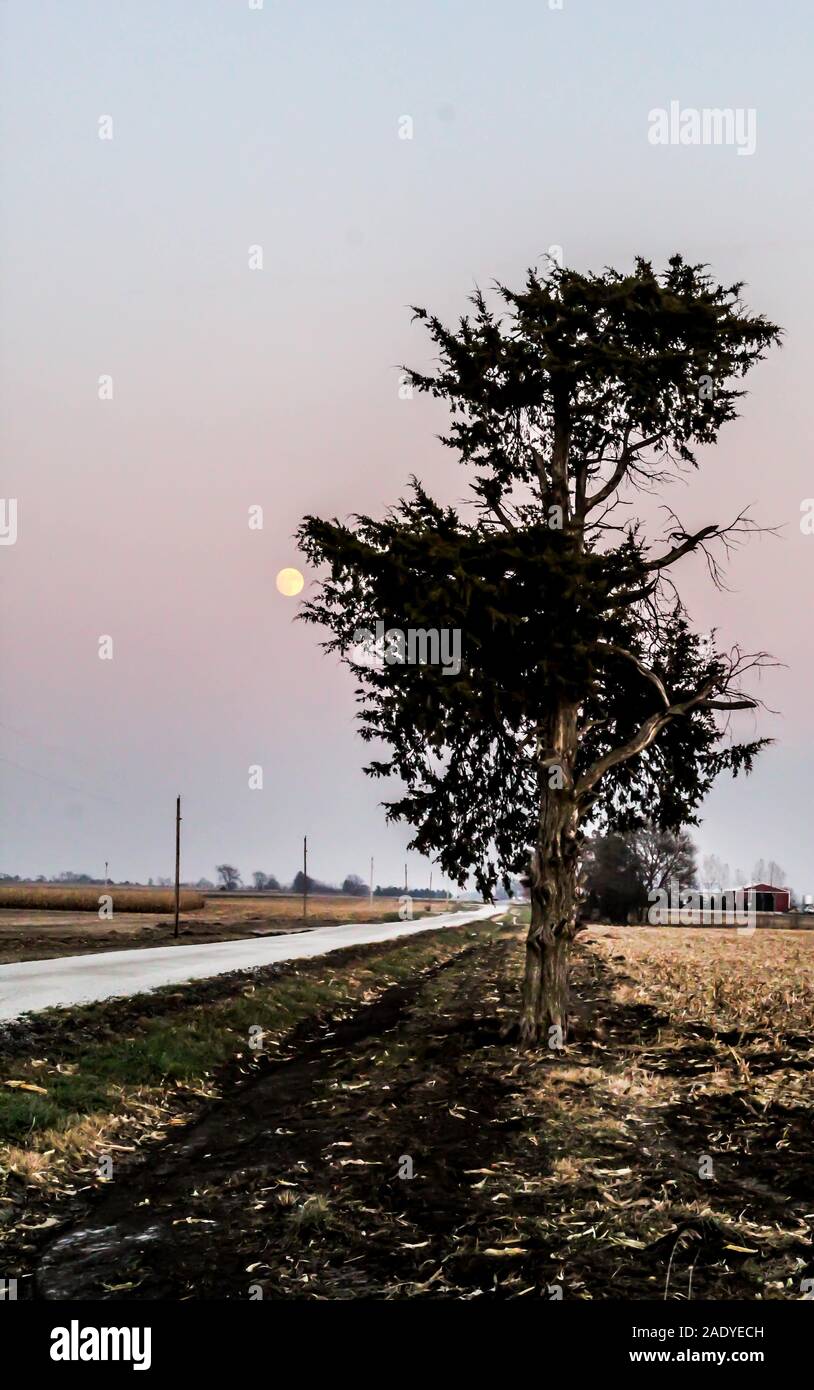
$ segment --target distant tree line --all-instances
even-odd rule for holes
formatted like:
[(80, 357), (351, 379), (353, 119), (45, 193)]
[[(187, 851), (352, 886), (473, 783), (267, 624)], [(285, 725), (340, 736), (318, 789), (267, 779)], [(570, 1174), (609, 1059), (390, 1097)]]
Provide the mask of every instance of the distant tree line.
[[(697, 864), (696, 849), (688, 832), (665, 833), (648, 823), (632, 833), (596, 834), (587, 841), (582, 867), (583, 913), (612, 922), (645, 921), (652, 891), (669, 887), (670, 879), (676, 879), (682, 890), (699, 888), (707, 892), (724, 892), (748, 885), (743, 868), (732, 869), (716, 855), (707, 855)], [(35, 879), (0, 871), (0, 882), (15, 883), (94, 885), (107, 883), (139, 887), (138, 881), (108, 879), (81, 872), (65, 871), (49, 876), (40, 873)], [(307, 876), (308, 895), (333, 894), (367, 897), (371, 886), (357, 874), (348, 874), (339, 887)], [(237, 891), (245, 886), (239, 869), (227, 862), (217, 866), (218, 885), (205, 877), (183, 885), (204, 891)], [(300, 869), (289, 885), (282, 884), (274, 874), (255, 870), (251, 875), (251, 885), (256, 892), (290, 892), (300, 894), (305, 890), (305, 877)], [(373, 895), (378, 898), (397, 898), (406, 893), (412, 898), (439, 900), (447, 898), (447, 889), (405, 888), (401, 884), (376, 885)], [(760, 858), (753, 867), (750, 882), (787, 888), (786, 872), (777, 861)], [(148, 886), (171, 887), (173, 881), (168, 875), (148, 879)], [(527, 889), (518, 881), (511, 881), (511, 897), (523, 896)], [(504, 900), (510, 896), (501, 885), (494, 891), (495, 900)]]
[(411, 888), (405, 889), (403, 885), (377, 885), (374, 890), (374, 897), (384, 897), (391, 898), (405, 895), (417, 899), (424, 899), (441, 900), (447, 897), (447, 889)]
[[(328, 895), (343, 894), (356, 897), (369, 896), (371, 886), (360, 875), (353, 873), (346, 876), (340, 886), (322, 881), (299, 870), (289, 884), (282, 883), (272, 874), (254, 870), (250, 878), (255, 891), (279, 891), (300, 894), (307, 890), (308, 895)], [(402, 885), (376, 885), (374, 889), (374, 897), (388, 898), (399, 897), (406, 893), (413, 898), (440, 900), (447, 897), (447, 889), (412, 888), (405, 889)], [(245, 886), (240, 871), (233, 865), (225, 863), (217, 866), (218, 888), (227, 891), (237, 891)], [(195, 886), (202, 889), (215, 887), (207, 879), (201, 879)]]
[[(257, 892), (307, 892), (312, 894), (337, 894), (342, 891), (350, 898), (362, 898), (369, 893), (369, 885), (356, 873), (347, 874), (339, 889), (334, 883), (322, 883), (321, 878), (314, 878), (298, 870), (288, 885), (279, 883), (275, 875), (256, 868), (251, 876), (251, 883)], [(242, 875), (235, 865), (217, 865), (218, 887), (231, 893), (244, 887)], [(208, 880), (200, 880), (197, 888), (214, 887)], [(399, 894), (399, 888), (394, 888), (393, 895)]]
[[(117, 884), (121, 886), (141, 886), (139, 881), (133, 881), (128, 879), (118, 880), (69, 871), (65, 871), (58, 874), (47, 876), (41, 873), (35, 877), (0, 872), (0, 882), (9, 883), (26, 883), (70, 885), (91, 885)], [(152, 878), (148, 881), (150, 886), (162, 886), (171, 885), (171, 878), (153, 880)]]
[[(184, 887), (195, 887), (203, 891), (225, 890), (234, 891), (245, 888), (260, 892), (269, 891), (302, 893), (306, 885), (305, 877), (300, 869), (289, 885), (281, 883), (274, 874), (258, 871), (251, 873), (251, 885), (244, 884), (239, 868), (225, 862), (216, 868), (218, 883), (203, 876), (196, 881), (183, 881)], [(0, 871), (0, 882), (19, 883), (98, 885), (117, 883), (121, 886), (140, 886), (140, 881), (108, 879), (90, 874), (67, 871), (51, 876), (40, 874), (36, 879)], [(312, 894), (344, 894), (357, 897), (368, 896), (370, 885), (357, 874), (348, 874), (339, 887), (319, 880), (309, 875), (307, 879), (307, 893)], [(409, 889), (410, 895), (417, 898), (445, 898), (446, 890)], [(382, 897), (397, 897), (404, 892), (404, 888), (391, 885), (377, 887), (374, 895)], [(170, 876), (148, 878), (148, 886), (171, 887), (174, 881)]]

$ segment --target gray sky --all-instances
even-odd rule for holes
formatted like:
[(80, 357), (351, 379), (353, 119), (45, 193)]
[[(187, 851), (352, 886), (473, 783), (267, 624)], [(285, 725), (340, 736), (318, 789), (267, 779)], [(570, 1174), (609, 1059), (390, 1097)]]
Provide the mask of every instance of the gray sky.
[[(378, 881), (402, 879), (407, 830), (383, 824), (380, 785), (363, 778), (349, 675), (319, 653), (315, 630), (291, 622), (298, 602), (277, 594), (276, 571), (299, 561), (291, 537), (303, 512), (382, 511), (416, 471), (443, 500), (463, 496), (464, 474), (434, 439), (443, 419), (426, 399), (399, 400), (397, 364), (430, 365), (428, 344), (406, 307), (417, 302), (452, 318), (476, 283), (515, 282), (554, 245), (576, 268), (627, 267), (638, 252), (662, 264), (674, 249), (707, 262), (723, 280), (746, 279), (748, 302), (786, 327), (785, 346), (753, 374), (744, 410), (696, 478), (669, 498), (688, 525), (731, 518), (747, 502), (783, 536), (754, 540), (729, 566), (730, 594), (716, 594), (692, 560), (681, 577), (694, 619), (786, 663), (764, 677), (762, 695), (779, 714), (742, 722), (778, 739), (749, 782), (722, 780), (705, 807), (699, 845), (748, 873), (757, 857), (778, 859), (799, 891), (813, 891), (810, 613), (814, 538), (800, 531), (800, 503), (814, 492), (807, 424), (812, 378), (810, 4), (753, 0), (568, 0), (553, 10), (543, 0), (267, 1), (260, 10), (238, 0), (9, 0), (2, 6), (4, 203), (0, 228), (3, 496), (18, 498), (18, 541), (0, 548), (3, 638), (0, 744), (3, 778), (2, 869), (27, 874), (73, 869), (143, 878), (172, 872), (174, 794), (185, 796), (184, 875), (210, 875), (221, 860), (291, 878), (307, 831), (312, 872), (332, 879), (376, 865)], [(685, 107), (754, 109), (757, 147), (651, 145), (648, 114), (676, 100)], [(249, 790), (248, 768), (263, 765), (264, 789)], [(248, 507), (263, 506), (263, 530), (248, 529)], [(100, 636), (113, 637), (113, 661), (98, 659)], [(263, 247), (263, 270), (249, 270), (249, 247)], [(410, 883), (425, 881), (429, 869), (412, 857)], [(99, 400), (99, 377), (113, 377), (113, 399)], [(412, 117), (413, 139), (399, 139), (401, 117)]]

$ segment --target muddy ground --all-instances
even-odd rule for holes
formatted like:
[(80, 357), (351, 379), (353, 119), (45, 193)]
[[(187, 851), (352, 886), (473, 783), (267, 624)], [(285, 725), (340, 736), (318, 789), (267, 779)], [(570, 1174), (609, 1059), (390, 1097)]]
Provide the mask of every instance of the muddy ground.
[(79, 1195), (66, 1225), (28, 1238), (35, 1296), (46, 1299), (349, 1298), (799, 1298), (801, 1279), (814, 1276), (814, 1162), (811, 1151), (812, 1051), (808, 1034), (731, 1028), (630, 999), (625, 933), (595, 933), (576, 952), (574, 1037), (564, 1054), (520, 1052), (511, 1037), (522, 965), (521, 932), (511, 928), (484, 938), (421, 978), (400, 983), (341, 1022), (301, 1027), (282, 1057), (266, 1059), (249, 1080), (225, 1087), (221, 1100), (102, 1189)]

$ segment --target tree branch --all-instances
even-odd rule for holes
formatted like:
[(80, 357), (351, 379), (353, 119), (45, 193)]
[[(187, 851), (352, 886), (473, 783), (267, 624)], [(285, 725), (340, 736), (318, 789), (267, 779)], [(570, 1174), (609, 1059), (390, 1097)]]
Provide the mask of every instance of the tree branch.
[(715, 700), (707, 700), (703, 702), (703, 707), (716, 710), (725, 710), (754, 709), (758, 707), (759, 701), (745, 697), (744, 698), (728, 702)]
[(684, 555), (698, 549), (704, 553), (713, 582), (720, 588), (724, 587), (720, 566), (705, 542), (712, 540), (721, 541), (728, 555), (739, 542), (741, 537), (755, 532), (776, 534), (776, 528), (759, 526), (748, 516), (748, 510), (744, 510), (728, 525), (709, 525), (694, 533), (687, 532), (680, 523), (678, 518), (671, 512), (679, 527), (670, 534), (670, 539), (677, 542), (666, 554), (644, 563), (645, 571), (659, 571), (668, 567)]
[[(719, 665), (717, 669), (694, 694), (649, 716), (626, 742), (597, 759), (576, 782), (575, 795), (578, 801), (590, 800), (593, 789), (609, 769), (639, 754), (649, 747), (664, 727), (672, 720), (688, 714), (695, 710), (717, 710), (726, 711), (757, 708), (760, 703), (757, 699), (741, 694), (733, 685), (746, 671), (765, 664), (765, 654), (745, 655), (736, 647)], [(633, 657), (634, 663), (638, 665), (638, 659)]]
[(609, 606), (614, 607), (620, 607), (628, 605), (648, 597), (655, 591), (657, 581), (652, 581), (651, 583), (636, 590), (631, 591), (613, 597), (608, 600)]
[(680, 717), (699, 705), (715, 689), (715, 682), (711, 682), (689, 699), (649, 716), (629, 740), (601, 757), (580, 777), (576, 785), (576, 796), (579, 801), (587, 796), (608, 770), (620, 763), (636, 756), (648, 748), (662, 730), (673, 718)]
[(656, 559), (645, 562), (644, 569), (650, 571), (665, 568), (672, 564), (684, 555), (694, 550), (706, 539), (723, 534), (722, 528), (715, 525), (710, 525), (693, 534), (685, 534), (683, 540), (664, 555)]
[(659, 676), (644, 665), (638, 657), (627, 649), (616, 645), (598, 641), (597, 648), (622, 658), (632, 663), (642, 676), (653, 684), (657, 690), (666, 709), (670, 707), (670, 700), (665, 687)]
[(585, 500), (585, 514), (604, 501), (618, 488), (631, 465), (637, 453), (653, 444), (658, 442), (663, 436), (660, 432), (642, 440), (631, 447), (628, 440), (633, 426), (628, 424), (625, 430), (622, 448), (611, 476), (605, 484)]
[(517, 534), (517, 528), (499, 502), (495, 501), (489, 501), (488, 505), (498, 520), (503, 524), (504, 528), (513, 534)]

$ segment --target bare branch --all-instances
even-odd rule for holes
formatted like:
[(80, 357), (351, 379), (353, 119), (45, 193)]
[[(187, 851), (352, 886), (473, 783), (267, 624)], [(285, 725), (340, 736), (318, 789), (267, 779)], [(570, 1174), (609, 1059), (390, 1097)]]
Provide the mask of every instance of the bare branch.
[(645, 562), (644, 568), (648, 571), (666, 569), (687, 553), (700, 549), (705, 557), (711, 578), (718, 588), (724, 588), (722, 572), (718, 562), (706, 543), (711, 540), (720, 540), (728, 556), (739, 543), (742, 537), (756, 533), (777, 534), (777, 527), (761, 527), (749, 517), (747, 508), (741, 512), (727, 526), (709, 525), (694, 533), (687, 532), (670, 508), (666, 509), (677, 523), (677, 529), (670, 534), (670, 539), (677, 543), (661, 557)]
[(611, 476), (605, 484), (585, 500), (585, 514), (603, 502), (616, 491), (634, 462), (637, 454), (643, 449), (659, 442), (664, 436), (660, 433), (647, 437), (636, 444), (630, 445), (629, 438), (633, 427), (629, 422), (625, 429), (622, 447)]
[(576, 796), (579, 801), (590, 793), (594, 787), (611, 768), (638, 755), (647, 749), (666, 725), (674, 718), (682, 716), (698, 706), (715, 688), (715, 682), (710, 682), (702, 690), (687, 700), (671, 706), (648, 717), (629, 740), (601, 757), (581, 776), (576, 785)]
[(714, 671), (692, 695), (649, 716), (628, 740), (597, 759), (578, 780), (575, 791), (577, 799), (583, 802), (590, 801), (593, 789), (609, 769), (645, 751), (669, 722), (698, 710), (717, 710), (754, 709), (760, 705), (760, 701), (740, 693), (736, 684), (746, 672), (769, 664), (766, 653), (745, 654), (735, 646), (729, 653), (717, 659)]
[(487, 504), (489, 508), (506, 530), (513, 534), (517, 534), (517, 527), (502, 506), (497, 500), (489, 500)]
[(692, 534), (684, 533), (684, 538), (663, 556), (645, 563), (644, 568), (648, 571), (662, 569), (672, 564), (684, 555), (697, 548), (705, 540), (722, 534), (722, 529), (714, 525), (710, 525)]
[(758, 708), (760, 702), (754, 699), (746, 698), (741, 699), (728, 702), (724, 701), (708, 700), (703, 702), (703, 707), (708, 709), (729, 711), (729, 710), (752, 709)]
[(638, 657), (627, 649), (613, 644), (597, 642), (597, 649), (602, 650), (622, 658), (632, 663), (642, 676), (653, 684), (657, 690), (666, 709), (670, 707), (670, 699), (662, 681), (657, 674), (645, 666)]
[(621, 594), (609, 600), (609, 605), (613, 607), (618, 607), (627, 606), (640, 600), (645, 599), (653, 594), (657, 586), (657, 581), (654, 581), (649, 584), (641, 588)]

